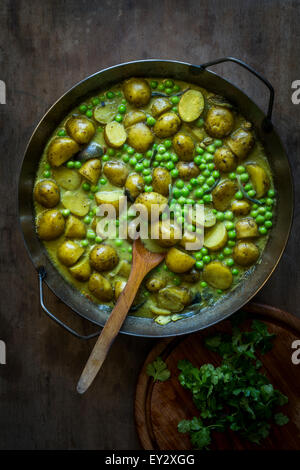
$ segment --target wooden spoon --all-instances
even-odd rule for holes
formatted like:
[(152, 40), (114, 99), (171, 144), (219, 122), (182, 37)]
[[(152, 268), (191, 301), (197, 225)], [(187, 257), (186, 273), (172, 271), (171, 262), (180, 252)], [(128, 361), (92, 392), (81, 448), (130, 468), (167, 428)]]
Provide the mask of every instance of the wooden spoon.
[(154, 253), (147, 250), (138, 238), (133, 245), (133, 262), (131, 272), (127, 283), (108, 319), (99, 337), (87, 362), (77, 385), (77, 389), (78, 393), (83, 394), (89, 387), (95, 378), (101, 367), (113, 342), (120, 330), (142, 281), (146, 275), (164, 259), (166, 253)]

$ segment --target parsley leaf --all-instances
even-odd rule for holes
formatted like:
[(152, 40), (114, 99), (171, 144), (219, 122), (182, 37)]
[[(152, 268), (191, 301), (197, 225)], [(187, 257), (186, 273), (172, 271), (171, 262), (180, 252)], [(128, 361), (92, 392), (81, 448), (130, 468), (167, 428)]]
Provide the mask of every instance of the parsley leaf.
[(153, 362), (147, 365), (146, 371), (149, 376), (152, 376), (154, 381), (159, 381), (163, 382), (169, 379), (169, 378), (171, 374), (165, 362), (159, 357), (157, 357)]
[(281, 412), (274, 415), (274, 417), (275, 421), (277, 425), (282, 426), (288, 423), (289, 422), (289, 418)]

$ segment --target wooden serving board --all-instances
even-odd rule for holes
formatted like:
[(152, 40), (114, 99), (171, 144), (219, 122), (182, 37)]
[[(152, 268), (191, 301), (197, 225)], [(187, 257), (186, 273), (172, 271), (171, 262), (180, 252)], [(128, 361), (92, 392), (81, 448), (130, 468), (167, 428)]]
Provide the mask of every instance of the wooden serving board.
[[(231, 328), (229, 319), (195, 334), (177, 338), (165, 339), (157, 343), (149, 354), (141, 370), (137, 384), (135, 402), (135, 417), (137, 431), (143, 448), (149, 450), (188, 450), (192, 449), (188, 435), (177, 432), (177, 423), (183, 419), (189, 419), (200, 414), (192, 402), (191, 393), (180, 385), (177, 378), (179, 373), (177, 366), (178, 360), (187, 359), (198, 367), (205, 363), (220, 364), (220, 357), (203, 346), (203, 338), (219, 331), (230, 332)], [(266, 323), (270, 332), (277, 335), (273, 343), (273, 349), (260, 358), (263, 363), (264, 370), (273, 385), (289, 397), (289, 403), (279, 410), (288, 415), (290, 422), (286, 425), (281, 427), (274, 425), (268, 438), (259, 446), (239, 438), (235, 432), (221, 433), (214, 433), (211, 448), (223, 450), (228, 449), (234, 450), (253, 449), (295, 449), (300, 450), (300, 365), (293, 364), (291, 356), (295, 350), (291, 346), (294, 340), (300, 340), (300, 320), (287, 312), (265, 305), (252, 303), (243, 308), (250, 313), (249, 318), (242, 326), (249, 326), (252, 319), (258, 319)], [(166, 363), (171, 372), (171, 378), (165, 382), (154, 382), (146, 373), (146, 365), (153, 361), (157, 356), (161, 357)]]

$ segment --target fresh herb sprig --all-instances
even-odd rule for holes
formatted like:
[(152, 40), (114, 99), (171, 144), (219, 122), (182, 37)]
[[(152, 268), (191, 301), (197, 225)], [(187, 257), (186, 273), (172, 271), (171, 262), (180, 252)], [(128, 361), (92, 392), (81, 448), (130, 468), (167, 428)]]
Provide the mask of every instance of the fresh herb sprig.
[(169, 379), (170, 375), (171, 375), (169, 370), (167, 367), (166, 363), (159, 357), (157, 357), (153, 362), (147, 365), (146, 371), (149, 376), (152, 376), (154, 381), (159, 381), (163, 382)]

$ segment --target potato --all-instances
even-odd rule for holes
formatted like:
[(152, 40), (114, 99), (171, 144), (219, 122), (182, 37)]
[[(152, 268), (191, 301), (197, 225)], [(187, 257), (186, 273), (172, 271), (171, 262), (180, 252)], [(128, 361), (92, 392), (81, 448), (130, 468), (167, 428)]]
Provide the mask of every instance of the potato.
[(119, 300), (118, 299), (120, 295), (123, 291), (127, 283), (125, 282), (127, 281), (119, 280), (114, 283), (114, 290), (115, 300)]
[(183, 282), (192, 283), (192, 284), (196, 283), (200, 280), (201, 276), (200, 272), (197, 269), (193, 268), (191, 270), (185, 273), (181, 276), (181, 278)]
[(167, 169), (160, 167), (158, 167), (153, 170), (152, 177), (152, 183), (153, 191), (158, 193), (164, 196), (168, 196), (169, 192), (169, 186), (170, 186), (172, 182), (172, 178), (169, 171)]
[(59, 203), (60, 199), (60, 192), (59, 188), (56, 183), (50, 180), (43, 180), (38, 182), (35, 186), (34, 191), (34, 197), (37, 202), (47, 208), (53, 208)]
[(70, 137), (74, 139), (77, 143), (82, 144), (86, 144), (91, 140), (95, 133), (95, 127), (92, 121), (87, 118), (83, 116), (72, 116), (66, 123), (66, 130)]
[(213, 227), (216, 223), (216, 217), (213, 211), (210, 207), (205, 206), (204, 209), (204, 226), (205, 228), (209, 228)]
[(237, 239), (240, 239), (257, 237), (259, 234), (257, 225), (254, 219), (250, 217), (246, 218), (245, 218), (238, 221), (235, 226)]
[(134, 148), (138, 152), (145, 153), (150, 147), (154, 140), (154, 136), (152, 132), (147, 125), (142, 122), (140, 122), (130, 127), (127, 129), (128, 135), (128, 144)]
[(257, 246), (253, 243), (248, 241), (239, 241), (235, 246), (233, 252), (233, 258), (236, 263), (242, 266), (248, 266), (255, 263), (257, 260), (259, 256), (259, 250)]
[(113, 298), (113, 291), (112, 287), (110, 283), (105, 277), (98, 273), (93, 273), (89, 279), (88, 287), (91, 293), (100, 300), (106, 302), (110, 302)]
[(196, 261), (193, 257), (186, 253), (174, 247), (172, 247), (168, 252), (165, 259), (165, 262), (169, 270), (170, 270), (175, 273), (183, 273), (189, 271), (194, 265)]
[(165, 279), (157, 273), (153, 273), (155, 274), (151, 274), (150, 276), (146, 281), (146, 288), (151, 292), (157, 292), (161, 289), (165, 287), (167, 282), (166, 279)]
[(107, 271), (112, 269), (118, 264), (119, 260), (118, 254), (115, 249), (110, 245), (98, 244), (91, 250), (90, 255), (90, 262), (92, 267), (98, 271)]
[(69, 268), (69, 270), (73, 277), (77, 280), (81, 282), (84, 282), (88, 280), (91, 274), (91, 269), (90, 265), (89, 260), (84, 258), (73, 266)]
[[(180, 246), (189, 251), (193, 251), (201, 248), (202, 246), (200, 235), (194, 232), (192, 232), (184, 231), (181, 241), (179, 243)], [(191, 247), (190, 244), (194, 244)]]
[(209, 228), (215, 225), (216, 221), (216, 217), (212, 209), (206, 206), (204, 208), (203, 212), (201, 212), (199, 207), (199, 213), (197, 213), (197, 211), (198, 207), (193, 206), (195, 207), (190, 208), (187, 214), (187, 221), (191, 224), (195, 226)]
[(190, 304), (192, 299), (190, 291), (188, 289), (181, 287), (177, 287), (166, 287), (160, 290), (157, 298), (159, 307), (169, 310), (173, 312), (177, 312), (183, 310), (184, 306)]
[(64, 163), (68, 160), (75, 154), (80, 150), (79, 146), (76, 141), (69, 137), (57, 137), (52, 140), (48, 148), (47, 153), (47, 157), (48, 161), (52, 167), (58, 167)]
[(108, 204), (113, 206), (115, 210), (117, 215), (122, 212), (126, 199), (122, 190), (115, 190), (113, 191), (101, 191), (96, 193), (95, 196), (96, 203), (99, 205), (106, 204), (104, 205)]
[(137, 107), (141, 107), (147, 105), (150, 100), (151, 96), (151, 89), (147, 81), (141, 78), (131, 78), (124, 82), (123, 89), (124, 95), (127, 101), (128, 101)]
[(113, 120), (118, 111), (118, 106), (115, 102), (111, 102), (107, 101), (109, 102), (103, 102), (96, 107), (95, 108), (93, 112), (93, 116), (96, 121), (103, 125), (107, 124)]
[(68, 167), (62, 166), (55, 169), (53, 169), (52, 173), (54, 178), (61, 188), (68, 190), (75, 190), (79, 188), (82, 179), (80, 174), (79, 174), (77, 170), (66, 168)]
[(125, 190), (129, 193), (131, 200), (135, 200), (141, 192), (143, 192), (145, 184), (144, 183), (144, 179), (141, 174), (136, 173), (132, 173), (127, 177), (125, 185)]
[(221, 107), (216, 106), (209, 109), (205, 121), (205, 127), (207, 132), (210, 136), (218, 138), (222, 138), (230, 134), (233, 129), (234, 125), (234, 117), (232, 112), (228, 109)]
[(252, 163), (246, 165), (247, 170), (249, 175), (251, 179), (251, 182), (255, 191), (256, 191), (256, 197), (259, 198), (264, 196), (269, 189), (270, 187), (270, 180), (265, 170), (260, 166), (259, 165)]
[(176, 164), (176, 167), (179, 173), (179, 177), (184, 180), (190, 180), (191, 178), (195, 178), (200, 174), (200, 170), (197, 165), (193, 162), (183, 162), (181, 161)]
[(231, 172), (235, 169), (236, 165), (236, 158), (235, 156), (228, 147), (223, 146), (217, 149), (214, 155), (214, 162), (217, 169), (222, 172), (226, 173)]
[(173, 138), (173, 147), (180, 160), (186, 161), (188, 162), (193, 161), (194, 147), (194, 143), (193, 139), (189, 136), (182, 133), (177, 133)]
[(131, 270), (131, 265), (128, 261), (124, 260), (121, 260), (119, 265), (117, 269), (118, 269), (117, 274), (126, 278), (128, 278), (130, 274)]
[(205, 233), (204, 240), (204, 246), (209, 249), (213, 251), (216, 251), (224, 247), (227, 241), (228, 237), (226, 228), (224, 223), (222, 222), (218, 222), (214, 227), (210, 229)]
[(230, 149), (238, 158), (239, 160), (243, 160), (248, 154), (252, 148), (254, 144), (254, 138), (251, 132), (243, 129), (238, 129), (232, 133), (228, 139), (226, 139), (226, 144)]
[(155, 118), (168, 111), (172, 108), (172, 104), (170, 102), (167, 98), (162, 97), (154, 100), (152, 105), (151, 108), (151, 112), (154, 117)]
[(179, 118), (176, 113), (172, 112), (169, 112), (162, 114), (157, 120), (153, 128), (153, 130), (156, 136), (160, 138), (164, 138), (169, 137), (175, 134), (178, 130), (181, 124), (181, 122)]
[(87, 194), (81, 190), (75, 191), (67, 191), (63, 194), (62, 199), (62, 203), (66, 209), (69, 209), (71, 213), (75, 215), (80, 217), (84, 217), (89, 211), (90, 205), (90, 201), (88, 198)]
[(168, 202), (167, 198), (156, 192), (149, 192), (147, 193), (143, 193), (138, 196), (135, 202), (135, 204), (141, 204), (145, 206), (147, 210), (149, 218), (151, 217), (151, 208), (153, 205), (157, 205), (158, 213), (162, 213), (166, 207)]
[(86, 161), (79, 170), (79, 173), (86, 179), (91, 183), (94, 185), (97, 183), (101, 174), (101, 161), (98, 159), (91, 159), (87, 161)]
[(203, 278), (208, 284), (217, 289), (221, 289), (223, 290), (227, 289), (231, 286), (233, 278), (231, 271), (229, 268), (219, 261), (213, 261), (204, 266), (203, 274)]
[(119, 161), (115, 160), (117, 161), (112, 161), (106, 162), (103, 168), (103, 172), (110, 182), (112, 185), (123, 187), (127, 178), (129, 171), (127, 167), (122, 161)]
[(132, 110), (134, 111), (130, 111), (124, 116), (124, 120), (123, 123), (125, 128), (127, 128), (137, 123), (146, 121), (147, 118), (146, 113), (140, 110)]
[(159, 239), (155, 240), (160, 246), (165, 247), (170, 247), (174, 245), (180, 241), (182, 235), (181, 230), (177, 223), (171, 220), (166, 220), (164, 221), (160, 221), (156, 222), (154, 229), (154, 233), (158, 232)]
[(122, 124), (118, 122), (114, 121), (109, 123), (105, 126), (104, 132), (104, 136), (106, 143), (110, 146), (114, 148), (118, 148), (122, 146), (126, 142), (127, 138), (127, 134), (123, 124)]
[(204, 98), (201, 92), (196, 90), (187, 90), (181, 97), (178, 107), (178, 111), (181, 119), (185, 122), (190, 122), (194, 121), (199, 118), (204, 108)]
[(234, 214), (236, 217), (246, 215), (250, 212), (251, 206), (249, 202), (245, 200), (236, 200), (232, 202), (231, 206), (231, 210)]
[(37, 233), (39, 237), (43, 240), (47, 241), (56, 239), (64, 232), (65, 226), (65, 220), (63, 216), (60, 211), (53, 209), (42, 212), (38, 217), (37, 220)]
[(84, 223), (81, 220), (76, 217), (72, 215), (70, 215), (67, 219), (65, 229), (65, 236), (69, 238), (76, 238), (81, 239), (85, 237), (86, 233), (86, 227)]
[(212, 192), (212, 196), (213, 204), (216, 209), (220, 211), (225, 211), (229, 206), (234, 196), (238, 189), (237, 184), (229, 179), (224, 179), (226, 180), (221, 181)]
[[(104, 152), (103, 146), (98, 143), (96, 140), (92, 141), (86, 146), (77, 154), (76, 159), (81, 162), (85, 162), (90, 159), (99, 158), (103, 156)], [(99, 138), (98, 136), (95, 138)]]
[(202, 142), (203, 141), (205, 137), (205, 133), (204, 129), (201, 129), (197, 127), (192, 127), (191, 126), (190, 131), (192, 135), (192, 136), (200, 142)]
[(84, 252), (84, 248), (82, 247), (78, 244), (70, 240), (66, 240), (59, 246), (57, 252), (57, 256), (60, 262), (66, 266), (68, 266), (68, 267), (73, 265), (77, 262)]

